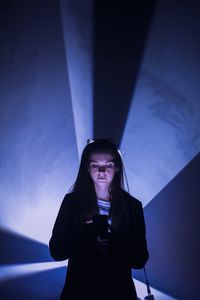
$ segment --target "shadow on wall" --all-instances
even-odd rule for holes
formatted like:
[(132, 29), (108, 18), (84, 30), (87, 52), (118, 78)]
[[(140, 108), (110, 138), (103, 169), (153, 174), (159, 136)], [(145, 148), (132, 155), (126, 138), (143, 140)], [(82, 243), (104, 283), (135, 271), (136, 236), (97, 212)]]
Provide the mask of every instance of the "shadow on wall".
[(137, 1), (127, 0), (119, 3), (113, 0), (106, 3), (98, 0), (94, 2), (94, 92), (94, 137), (100, 137), (113, 138), (119, 145), (122, 136), (132, 98), (135, 85), (146, 45), (146, 41), (150, 27), (153, 13), (157, 0), (152, 0), (148, 1), (142, 0)]
[[(59, 268), (53, 270), (43, 271), (33, 274), (31, 270), (27, 272), (28, 274), (20, 275), (20, 277), (16, 274), (13, 273), (10, 278), (1, 278), (0, 283), (0, 295), (1, 299), (8, 300), (12, 299), (19, 300), (23, 300), (27, 299), (32, 300), (42, 300), (59, 299), (60, 292), (64, 283), (63, 281), (65, 277), (66, 268)], [(0, 254), (0, 267), (15, 266), (25, 264), (51, 262), (53, 261), (50, 256), (48, 246), (5, 230), (0, 229), (0, 236), (1, 245)], [(13, 272), (18, 272), (17, 267)]]
[[(149, 278), (150, 284), (157, 289), (178, 299), (190, 300), (191, 299), (197, 299), (199, 294), (199, 277), (200, 255), (200, 217), (199, 219), (200, 203), (199, 199), (200, 191), (200, 186), (199, 182), (200, 174), (200, 153), (162, 190), (145, 208), (145, 216), (147, 231), (147, 235), (150, 254), (150, 259), (147, 265), (147, 270)], [(140, 279), (140, 273), (136, 274), (136, 278)]]
[(1, 299), (5, 300), (9, 300), (13, 299), (18, 300), (58, 300), (61, 291), (64, 284), (63, 279), (65, 276), (66, 268), (60, 268), (54, 270), (46, 271), (27, 276), (21, 277), (14, 280), (7, 281), (0, 285), (0, 291)]
[(49, 253), (49, 251), (47, 245), (45, 245), (34, 240), (27, 238), (15, 233), (2, 229), (0, 229), (0, 239), (1, 243), (0, 260), (0, 264), (16, 264), (29, 263), (48, 262), (53, 261)]

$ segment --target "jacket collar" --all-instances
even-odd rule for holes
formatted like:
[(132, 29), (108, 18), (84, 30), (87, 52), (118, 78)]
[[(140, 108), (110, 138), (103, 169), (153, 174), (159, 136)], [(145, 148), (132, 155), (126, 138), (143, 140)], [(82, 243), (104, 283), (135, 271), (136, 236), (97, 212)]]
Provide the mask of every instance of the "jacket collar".
[(113, 213), (112, 216), (112, 227), (115, 231), (118, 227), (119, 228), (121, 222), (128, 209), (128, 200), (125, 193), (123, 192), (121, 193), (120, 194), (120, 205), (119, 209), (117, 213)]

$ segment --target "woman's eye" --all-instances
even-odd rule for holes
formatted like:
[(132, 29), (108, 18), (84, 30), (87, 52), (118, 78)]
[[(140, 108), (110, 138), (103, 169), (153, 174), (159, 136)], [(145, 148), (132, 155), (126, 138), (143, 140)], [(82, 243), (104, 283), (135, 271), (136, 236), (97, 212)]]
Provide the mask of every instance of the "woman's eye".
[(109, 164), (105, 167), (109, 168), (113, 168), (114, 166), (114, 164), (110, 163), (112, 164)]
[(97, 168), (98, 167), (97, 164), (90, 164), (90, 167), (93, 168)]

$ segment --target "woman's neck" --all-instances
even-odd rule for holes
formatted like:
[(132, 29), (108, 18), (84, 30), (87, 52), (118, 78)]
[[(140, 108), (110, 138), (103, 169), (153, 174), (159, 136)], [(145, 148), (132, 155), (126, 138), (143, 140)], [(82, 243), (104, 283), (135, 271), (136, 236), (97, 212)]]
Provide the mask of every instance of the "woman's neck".
[(108, 186), (101, 186), (95, 185), (95, 189), (96, 195), (98, 199), (107, 200), (107, 201), (110, 200), (110, 193), (108, 191)]

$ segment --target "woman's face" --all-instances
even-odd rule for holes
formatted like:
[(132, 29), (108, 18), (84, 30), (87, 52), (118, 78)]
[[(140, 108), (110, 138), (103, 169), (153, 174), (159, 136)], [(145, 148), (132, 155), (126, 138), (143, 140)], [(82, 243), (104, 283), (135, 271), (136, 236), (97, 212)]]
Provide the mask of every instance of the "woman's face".
[(117, 168), (115, 164), (113, 155), (109, 153), (92, 153), (90, 157), (88, 170), (92, 180), (93, 180), (94, 184), (101, 185), (110, 185), (118, 169)]

